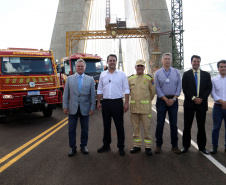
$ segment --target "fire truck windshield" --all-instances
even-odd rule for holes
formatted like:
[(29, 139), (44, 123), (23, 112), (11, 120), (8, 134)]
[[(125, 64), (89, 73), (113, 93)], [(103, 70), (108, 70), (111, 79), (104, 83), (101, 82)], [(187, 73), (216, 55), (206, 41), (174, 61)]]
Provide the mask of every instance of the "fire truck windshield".
[(2, 57), (1, 60), (1, 73), (4, 74), (27, 74), (49, 74), (47, 75), (53, 74), (53, 69), (52, 62), (50, 58), (29, 57)]
[[(85, 59), (84, 62), (85, 60), (86, 64), (85, 74), (100, 73), (104, 71), (103, 65), (101, 61), (102, 60), (96, 59)], [(71, 60), (72, 70), (73, 74), (76, 73), (76, 69), (75, 64), (77, 60), (78, 59), (73, 59)]]

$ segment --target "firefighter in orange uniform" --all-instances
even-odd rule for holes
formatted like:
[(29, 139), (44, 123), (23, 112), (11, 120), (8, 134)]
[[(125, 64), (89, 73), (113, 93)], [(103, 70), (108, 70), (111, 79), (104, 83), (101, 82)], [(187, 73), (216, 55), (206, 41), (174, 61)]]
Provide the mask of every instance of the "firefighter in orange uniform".
[(144, 133), (144, 139), (145, 151), (148, 156), (151, 156), (152, 154), (151, 146), (152, 142), (151, 135), (151, 123), (152, 101), (154, 97), (155, 93), (154, 78), (147, 74), (144, 74), (145, 66), (145, 61), (143, 60), (137, 60), (136, 63), (135, 67), (136, 71), (136, 75), (131, 75), (128, 79), (129, 83), (131, 100), (130, 101), (130, 106), (131, 120), (133, 128), (133, 134), (134, 146), (130, 152), (131, 153), (135, 153), (140, 151), (141, 149), (142, 142), (140, 128), (140, 127), (141, 122), (143, 127)]

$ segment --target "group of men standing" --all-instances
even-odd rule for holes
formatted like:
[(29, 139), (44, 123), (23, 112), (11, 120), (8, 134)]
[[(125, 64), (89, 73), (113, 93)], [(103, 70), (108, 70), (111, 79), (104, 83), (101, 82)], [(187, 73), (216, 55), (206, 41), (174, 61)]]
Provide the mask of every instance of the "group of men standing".
[[(167, 111), (168, 112), (170, 128), (170, 132), (172, 151), (178, 154), (187, 152), (190, 146), (191, 138), (191, 128), (195, 114), (198, 127), (197, 141), (199, 149), (203, 154), (210, 154), (206, 149), (206, 135), (205, 128), (206, 112), (208, 109), (208, 97), (212, 89), (212, 96), (215, 102), (213, 110), (213, 124), (212, 141), (213, 147), (210, 152), (213, 154), (217, 152), (219, 133), (220, 128), (223, 118), (226, 123), (226, 83), (225, 79), (226, 71), (226, 61), (223, 60), (217, 63), (220, 74), (212, 80), (209, 73), (199, 69), (201, 60), (199, 56), (193, 55), (191, 59), (192, 69), (184, 73), (181, 84), (181, 79), (179, 70), (171, 67), (171, 63), (172, 57), (170, 53), (164, 53), (161, 60), (164, 67), (156, 71), (154, 79), (151, 75), (144, 74), (145, 68), (145, 61), (139, 60), (135, 64), (136, 75), (131, 75), (127, 80), (126, 73), (116, 69), (117, 60), (117, 56), (112, 54), (107, 57), (108, 69), (101, 73), (97, 91), (97, 109), (102, 112), (104, 130), (102, 147), (97, 150), (98, 154), (111, 150), (111, 121), (113, 117), (116, 128), (118, 141), (117, 144), (119, 155), (125, 156), (125, 137), (123, 117), (124, 113), (128, 111), (129, 107), (129, 94), (130, 96), (130, 111), (131, 121), (133, 128), (133, 136), (134, 146), (129, 153), (136, 153), (141, 151), (142, 141), (140, 128), (142, 123), (144, 134), (143, 140), (146, 154), (151, 157), (152, 153), (151, 147), (152, 143), (151, 131), (152, 103), (155, 94), (157, 94), (156, 109), (157, 107), (157, 122), (155, 134), (156, 142), (155, 153), (161, 153), (161, 149), (163, 142), (163, 130)], [(68, 126), (70, 152), (67, 156), (72, 157), (76, 152), (76, 129), (78, 117), (80, 117), (81, 129), (81, 151), (85, 154), (89, 153), (87, 148), (89, 115), (92, 115), (95, 108), (95, 92), (93, 78), (84, 74), (85, 70), (85, 61), (81, 59), (76, 62), (76, 69), (77, 73), (67, 78), (63, 99), (64, 114), (68, 114), (69, 120)], [(184, 103), (184, 117), (183, 148), (180, 150), (178, 146), (177, 123), (178, 101), (182, 87), (185, 98)], [(123, 97), (125, 94), (125, 102), (123, 106)], [(103, 96), (102, 105), (100, 102), (102, 95)], [(226, 132), (225, 134), (225, 144), (226, 142)]]

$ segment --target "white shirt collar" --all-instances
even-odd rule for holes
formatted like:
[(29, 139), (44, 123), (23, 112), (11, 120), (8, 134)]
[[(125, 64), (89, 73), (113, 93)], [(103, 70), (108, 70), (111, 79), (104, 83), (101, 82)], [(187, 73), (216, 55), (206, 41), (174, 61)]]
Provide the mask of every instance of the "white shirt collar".
[[(119, 71), (118, 70), (117, 68), (113, 73), (117, 72), (116, 73)], [(107, 71), (109, 73), (110, 73), (108, 69)]]
[(216, 80), (218, 80), (222, 78), (223, 80), (223, 77), (219, 74), (213, 78)]

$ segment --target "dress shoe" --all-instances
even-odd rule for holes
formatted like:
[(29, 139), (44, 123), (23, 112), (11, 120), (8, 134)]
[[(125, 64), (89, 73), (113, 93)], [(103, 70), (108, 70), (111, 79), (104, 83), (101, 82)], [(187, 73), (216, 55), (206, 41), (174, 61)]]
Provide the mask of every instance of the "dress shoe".
[(130, 153), (136, 153), (142, 150), (141, 149), (140, 147), (133, 147), (130, 151)]
[(106, 152), (111, 150), (110, 146), (106, 147), (107, 146), (103, 146), (96, 151), (99, 153), (101, 153)]
[(71, 150), (68, 155), (68, 157), (70, 157), (74, 156), (77, 151), (75, 150), (77, 149), (71, 149)]
[(209, 155), (209, 153), (205, 148), (201, 150), (200, 151), (204, 154)]
[(84, 154), (88, 154), (89, 152), (86, 146), (85, 147), (81, 147), (81, 152)]
[(211, 154), (215, 154), (217, 151), (217, 147), (213, 146), (211, 150), (210, 151)]
[(155, 150), (156, 155), (157, 154), (161, 153), (161, 147), (157, 146)]
[(124, 156), (125, 154), (125, 150), (123, 149), (119, 149), (118, 151), (120, 156)]
[(177, 148), (179, 147), (172, 147), (171, 149), (174, 153), (179, 154), (182, 152)]
[(181, 153), (185, 153), (188, 152), (188, 148), (184, 147), (181, 149)]
[(152, 155), (152, 151), (151, 148), (145, 148), (145, 152), (147, 156), (151, 156)]

